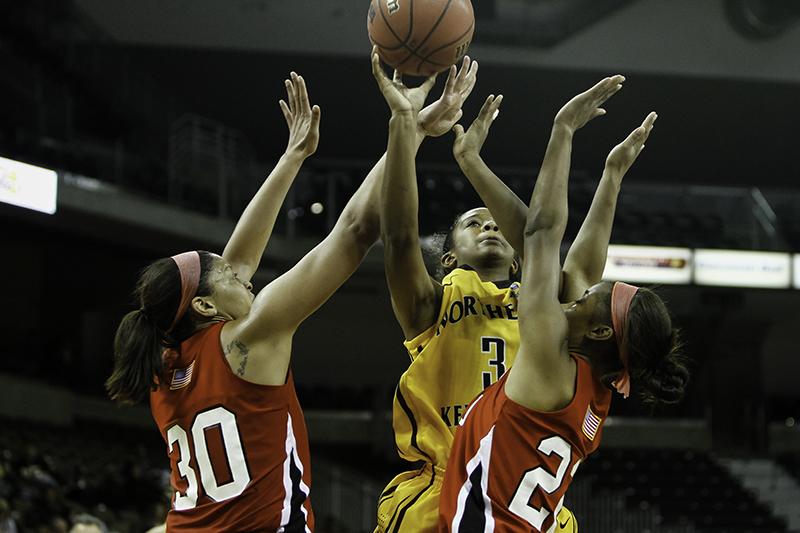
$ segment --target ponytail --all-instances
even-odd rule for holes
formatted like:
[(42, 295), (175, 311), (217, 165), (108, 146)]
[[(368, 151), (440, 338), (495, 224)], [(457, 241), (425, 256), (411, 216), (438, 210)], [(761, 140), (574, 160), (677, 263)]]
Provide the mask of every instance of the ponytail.
[(158, 383), (157, 378), (163, 374), (162, 352), (163, 348), (163, 337), (155, 324), (140, 308), (125, 315), (117, 330), (114, 341), (114, 371), (104, 384), (111, 399), (126, 404), (135, 404), (141, 402), (149, 391), (155, 389)]
[(671, 317), (662, 299), (652, 291), (647, 289), (639, 289), (631, 304), (627, 322), (629, 359), (631, 381), (642, 402), (652, 407), (679, 403), (683, 399), (690, 375), (687, 365), (687, 359), (683, 352), (683, 344), (678, 330), (673, 328)]
[[(165, 348), (178, 348), (181, 342), (191, 336), (196, 329), (197, 324), (190, 311), (180, 316), (182, 298), (182, 282), (181, 273), (174, 258), (163, 258), (154, 262), (143, 270), (137, 282), (134, 298), (140, 308), (125, 315), (117, 329), (114, 342), (114, 370), (104, 385), (111, 399), (126, 404), (135, 404), (143, 401), (152, 390), (156, 390), (164, 373), (163, 352)], [(214, 255), (200, 250), (200, 278), (194, 296), (206, 296), (212, 292), (208, 281), (208, 273), (212, 270)], [(175, 324), (175, 316), (180, 317)]]

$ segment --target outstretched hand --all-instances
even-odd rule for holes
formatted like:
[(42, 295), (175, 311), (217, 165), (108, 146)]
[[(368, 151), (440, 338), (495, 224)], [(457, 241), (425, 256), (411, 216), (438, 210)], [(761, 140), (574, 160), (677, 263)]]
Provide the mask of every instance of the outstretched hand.
[(403, 83), (401, 74), (395, 69), (393, 79), (389, 79), (381, 65), (379, 56), (377, 52), (377, 47), (374, 46), (371, 55), (372, 71), (380, 89), (393, 114), (410, 113), (416, 116), (422, 108), (429, 92), (435, 83), (436, 75), (429, 76), (418, 88), (407, 88)]
[(465, 55), (460, 70), (454, 65), (450, 67), (444, 89), (440, 98), (420, 111), (418, 118), (419, 125), (426, 135), (437, 137), (442, 135), (449, 131), (462, 115), (462, 106), (474, 87), (477, 79), (478, 63)]
[(466, 155), (479, 153), (487, 137), (492, 123), (499, 114), (499, 107), (503, 99), (502, 95), (495, 96), (491, 94), (484, 103), (477, 117), (466, 132), (460, 124), (455, 125), (453, 129), (455, 135), (455, 139), (453, 147), (453, 154), (457, 159)]
[(290, 72), (290, 79), (285, 80), (288, 103), (280, 99), (279, 104), (289, 128), (289, 138), (286, 152), (305, 158), (313, 154), (317, 149), (319, 138), (320, 108), (316, 105), (310, 106), (307, 90), (304, 79), (294, 72)]
[(613, 148), (606, 159), (606, 169), (613, 171), (621, 177), (625, 174), (635, 161), (641, 152), (657, 118), (656, 112), (650, 112), (641, 125), (631, 132), (625, 140)]
[(595, 117), (604, 115), (606, 111), (601, 106), (612, 96), (622, 88), (622, 83), (626, 80), (621, 74), (605, 78), (588, 90), (575, 96), (560, 109), (555, 118), (554, 124), (563, 126), (574, 132), (582, 127)]

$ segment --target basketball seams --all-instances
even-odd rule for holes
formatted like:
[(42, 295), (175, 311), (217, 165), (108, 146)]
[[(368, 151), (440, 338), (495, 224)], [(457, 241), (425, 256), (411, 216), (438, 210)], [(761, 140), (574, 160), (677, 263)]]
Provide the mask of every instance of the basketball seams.
[[(390, 23), (383, 9), (383, 4), (380, 0), (376, 0), (381, 16), (386, 27), (396, 39), (399, 44), (393, 47), (388, 47), (382, 46), (370, 35), (374, 42), (380, 47), (387, 51), (393, 51), (404, 47), (408, 50), (407, 41), (411, 34), (410, 30), (405, 39), (401, 39)], [(410, 29), (413, 29), (413, 18), (410, 22)], [(410, 5), (413, 6), (413, 0)]]
[(453, 0), (448, 0), (439, 16), (428, 33), (419, 44), (415, 50), (419, 50), (429, 39), (433, 34), (444, 18)]
[[(410, 53), (402, 61), (397, 64), (397, 68), (404, 64), (413, 57), (416, 57), (420, 59), (419, 67), (426, 62), (426, 58), (421, 56), (418, 52), (431, 37), (444, 18), (453, 0), (447, 0), (447, 2), (433, 25), (427, 34), (413, 51), (409, 46), (404, 46)], [(429, 62), (438, 66), (446, 66), (433, 62)], [(411, 0), (411, 6), (413, 6), (413, 0)]]
[(438, 66), (445, 66), (447, 65), (430, 60), (429, 58), (438, 52), (457, 43), (461, 40), (467, 35), (474, 30), (474, 21), (468, 29), (457, 38), (450, 42), (444, 44), (439, 47), (431, 52), (421, 59), (419, 66), (420, 68), (425, 62)]
[(413, 50), (409, 44), (409, 39), (413, 37), (414, 25), (414, 0), (408, 0), (409, 22), (406, 37), (402, 38), (391, 24), (381, 0), (376, 0), (381, 17), (387, 29), (399, 44), (390, 47), (386, 46), (375, 40), (370, 32), (370, 39), (384, 52), (397, 52), (403, 49), (408, 52), (402, 60), (394, 64), (394, 68), (398, 69), (413, 58), (419, 60), (416, 70), (417, 75), (423, 76), (420, 68), (427, 63), (439, 70), (446, 67), (451, 63), (441, 63), (430, 58), (445, 49), (461, 41), (474, 30), (475, 24), (474, 17), (468, 29), (452, 41), (439, 46), (423, 56), (419, 51), (431, 38), (442, 23), (453, 4), (453, 0), (448, 0), (439, 14), (435, 22), (420, 43)]

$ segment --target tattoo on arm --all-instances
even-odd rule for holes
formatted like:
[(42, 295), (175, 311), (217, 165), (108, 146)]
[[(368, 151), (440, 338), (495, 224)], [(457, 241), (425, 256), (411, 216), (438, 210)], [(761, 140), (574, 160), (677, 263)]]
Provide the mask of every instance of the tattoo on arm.
[(234, 350), (238, 350), (239, 360), (239, 366), (235, 373), (238, 375), (243, 377), (248, 360), (249, 348), (245, 344), (238, 340), (234, 340), (224, 350), (226, 355), (233, 354)]

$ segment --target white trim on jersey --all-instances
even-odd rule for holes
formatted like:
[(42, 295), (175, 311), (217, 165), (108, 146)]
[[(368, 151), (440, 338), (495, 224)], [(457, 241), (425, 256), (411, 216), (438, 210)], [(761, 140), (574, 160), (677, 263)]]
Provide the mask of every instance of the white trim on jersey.
[(485, 436), (481, 439), (479, 447), (476, 453), (469, 461), (466, 466), (466, 480), (459, 492), (456, 512), (451, 525), (451, 531), (455, 532), (459, 531), (460, 524), (465, 510), (467, 499), (472, 489), (471, 475), (479, 465), (482, 467), (481, 476), (481, 491), (484, 502), (484, 508), (485, 520), (484, 533), (490, 533), (494, 532), (494, 521), (491, 501), (488, 495), (488, 483), (490, 460), (492, 448), (493, 434), (495, 427), (494, 424)]
[[(285, 444), (286, 458), (283, 465), (283, 479), (285, 495), (281, 516), (281, 525), (276, 533), (284, 533), (285, 527), (288, 523), (291, 517), (291, 503), (293, 492), (293, 488), (290, 469), (293, 457), (300, 474), (299, 489), (306, 495), (306, 502), (310, 493), (310, 489), (304, 482), (302, 478), (304, 471), (304, 467), (297, 453), (297, 446), (296, 439), (294, 434), (291, 414), (287, 412), (287, 430)], [(301, 510), (304, 516), (305, 528), (305, 533), (312, 533), (307, 525), (308, 519), (308, 511), (303, 503)]]
[(482, 398), (484, 393), (481, 393), (481, 394), (477, 396), (470, 406), (468, 408), (464, 415), (462, 416), (460, 422), (459, 420), (459, 425), (462, 426), (464, 425), (467, 418), (473, 409)]
[(555, 533), (556, 529), (558, 525), (558, 516), (563, 506), (565, 495), (562, 496), (557, 504), (553, 513), (553, 522), (551, 526), (546, 533)]

